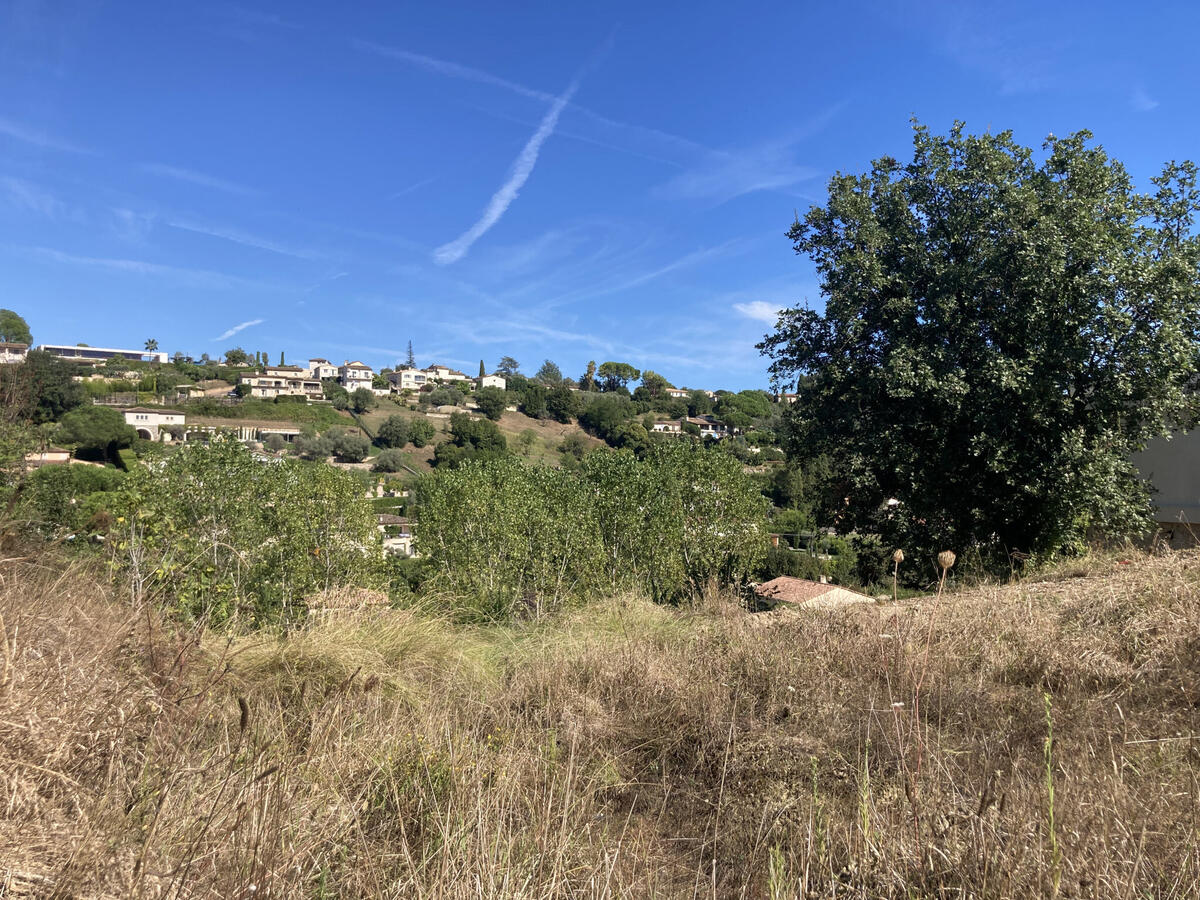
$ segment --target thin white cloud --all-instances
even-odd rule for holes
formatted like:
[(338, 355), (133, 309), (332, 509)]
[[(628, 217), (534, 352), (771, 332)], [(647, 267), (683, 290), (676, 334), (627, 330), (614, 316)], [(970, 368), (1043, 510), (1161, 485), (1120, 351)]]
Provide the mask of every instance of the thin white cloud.
[(476, 68), (364, 40), (353, 39), (352, 43), (356, 48), (413, 65), (426, 71), (445, 76), (495, 86), (526, 97), (544, 102), (552, 102), (556, 99), (553, 95), (543, 91), (531, 88)]
[(626, 279), (598, 287), (573, 291), (546, 301), (544, 305), (551, 306), (558, 305), (566, 301), (577, 302), (633, 289), (675, 271), (697, 265), (742, 248), (746, 245), (746, 240), (739, 238), (734, 238), (721, 244), (691, 252), (668, 263)]
[(756, 148), (711, 159), (700, 166), (672, 178), (661, 190), (667, 194), (689, 199), (723, 202), (758, 191), (787, 189), (818, 176), (818, 169), (798, 164), (791, 159), (791, 145), (767, 144)]
[(714, 152), (698, 164), (674, 177), (658, 190), (664, 194), (676, 197), (722, 203), (742, 195), (760, 191), (794, 191), (798, 184), (813, 179), (819, 174), (817, 170), (796, 161), (797, 149), (802, 143), (826, 129), (845, 106), (845, 102), (838, 102), (817, 113), (785, 136), (733, 151)]
[[(553, 103), (557, 98), (553, 94), (512, 81), (477, 68), (363, 40), (351, 40), (352, 45), (361, 50), (410, 64), (431, 73), (501, 88), (517, 95), (544, 103)], [(627, 140), (631, 138), (640, 145), (651, 144), (661, 153), (682, 154), (691, 159), (714, 151), (688, 138), (651, 128), (612, 119), (585, 107), (569, 103), (569, 108), (588, 120), (605, 133), (618, 133)], [(628, 147), (620, 147), (578, 135), (572, 136), (625, 152), (631, 152)]]
[(261, 192), (253, 188), (243, 185), (215, 176), (193, 170), (161, 163), (145, 163), (140, 167), (147, 173), (190, 183), (242, 196), (259, 196)]
[(0, 188), (10, 204), (25, 212), (31, 212), (53, 220), (67, 220), (82, 222), (85, 218), (81, 210), (71, 207), (43, 188), (31, 182), (13, 177), (5, 176), (0, 178)]
[(1130, 101), (1134, 109), (1141, 112), (1148, 112), (1153, 110), (1159, 106), (1159, 102), (1151, 97), (1144, 89), (1139, 87), (1134, 90), (1131, 95)]
[(778, 321), (779, 311), (773, 305), (764, 301), (752, 301), (733, 304), (733, 308), (745, 317), (766, 323), (773, 326)]
[(41, 148), (72, 153), (90, 153), (86, 149), (44, 133), (5, 117), (0, 117), (0, 134)]
[(261, 324), (266, 320), (260, 318), (243, 322), (232, 327), (227, 330), (220, 335), (213, 339), (213, 341), (222, 341), (227, 339), (247, 328)]
[(457, 239), (434, 250), (434, 260), (440, 265), (448, 265), (462, 258), (474, 243), (496, 224), (516, 198), (535, 167), (542, 144), (550, 137), (564, 108), (578, 88), (578, 80), (574, 80), (562, 95), (553, 101), (538, 129), (526, 144), (514, 163), (509, 178), (501, 188), (495, 193), (480, 219)]
[(420, 180), (392, 194), (390, 199), (397, 199), (401, 197), (414, 192), (432, 183), (437, 180), (437, 176), (431, 176)]
[(265, 238), (235, 229), (200, 224), (184, 220), (167, 220), (165, 224), (176, 229), (218, 238), (246, 246), (300, 259), (318, 259), (320, 254), (306, 249), (296, 248)]
[(258, 288), (277, 287), (268, 283), (212, 271), (184, 268), (130, 259), (82, 256), (44, 247), (17, 248), (26, 254), (60, 263), (138, 275), (169, 277), (185, 283), (207, 287), (225, 287)]
[(110, 210), (110, 229), (119, 239), (132, 243), (139, 244), (144, 243), (154, 224), (155, 218), (153, 213), (140, 212), (122, 207), (115, 207)]

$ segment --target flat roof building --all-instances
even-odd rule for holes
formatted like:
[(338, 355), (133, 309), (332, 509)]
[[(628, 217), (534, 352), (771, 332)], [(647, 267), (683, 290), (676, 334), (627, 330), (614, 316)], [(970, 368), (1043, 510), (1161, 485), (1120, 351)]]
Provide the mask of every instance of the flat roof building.
[(169, 355), (165, 352), (110, 348), (103, 348), (79, 345), (58, 345), (42, 344), (37, 349), (67, 360), (92, 363), (102, 363), (113, 358), (121, 358), (129, 360), (158, 362), (164, 364), (169, 363)]

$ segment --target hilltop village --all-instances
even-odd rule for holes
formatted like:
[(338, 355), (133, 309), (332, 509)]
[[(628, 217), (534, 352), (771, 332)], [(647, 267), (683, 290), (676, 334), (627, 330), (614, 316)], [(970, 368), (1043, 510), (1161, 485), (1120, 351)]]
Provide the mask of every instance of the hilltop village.
[[(676, 387), (661, 375), (618, 362), (591, 363), (578, 379), (567, 377), (548, 359), (531, 375), (523, 374), (517, 361), (506, 356), (490, 370), (482, 360), (475, 375), (439, 363), (418, 367), (413, 359), (378, 371), (358, 360), (333, 361), (315, 355), (300, 365), (233, 347), (219, 359), (162, 353), (150, 339), (141, 350), (84, 345), (4, 343), (0, 359), (13, 366), (31, 361), (69, 379), (82, 407), (56, 411), (57, 428), (48, 422), (43, 443), (26, 455), (33, 467), (69, 462), (131, 469), (137, 461), (171, 453), (173, 447), (226, 435), (243, 443), (264, 462), (289, 457), (325, 463), (357, 476), (371, 499), (385, 551), (406, 557), (416, 554), (407, 500), (413, 480), (438, 469), (453, 469), (472, 459), (519, 458), (530, 464), (574, 469), (597, 447), (624, 448), (643, 456), (655, 443), (687, 440), (714, 445), (771, 484), (784, 459), (778, 436), (782, 410), (795, 396), (755, 391), (730, 392)], [(810, 525), (792, 512), (780, 518), (779, 527), (797, 533)]]

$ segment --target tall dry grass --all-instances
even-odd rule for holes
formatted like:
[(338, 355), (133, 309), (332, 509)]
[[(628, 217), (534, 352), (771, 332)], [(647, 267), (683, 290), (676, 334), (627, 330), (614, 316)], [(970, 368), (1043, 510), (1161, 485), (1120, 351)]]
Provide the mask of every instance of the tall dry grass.
[(720, 598), (697, 610), (673, 611), (623, 597), (549, 621), (508, 629), (468, 629), (408, 611), (383, 612), (358, 621), (325, 621), (297, 634), (227, 638), (171, 628), (150, 610), (129, 608), (100, 577), (53, 557), (0, 564), (0, 609), (5, 637), (0, 700), (0, 896), (161, 897), (1013, 897), (1192, 897), (1200, 895), (1200, 556), (1178, 554), (1094, 565), (1086, 576), (942, 595), (936, 615), (929, 601), (821, 611), (748, 614)]

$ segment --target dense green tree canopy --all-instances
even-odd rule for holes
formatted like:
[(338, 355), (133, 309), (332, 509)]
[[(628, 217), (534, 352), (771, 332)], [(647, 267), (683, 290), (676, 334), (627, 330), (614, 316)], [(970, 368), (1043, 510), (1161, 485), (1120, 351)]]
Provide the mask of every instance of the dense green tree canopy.
[(735, 460), (722, 453), (676, 442), (655, 449), (643, 461), (626, 451), (589, 454), (577, 471), (524, 465), (511, 459), (467, 463), (452, 471), (440, 470), (417, 486), (415, 506), (421, 525), (416, 534), (418, 547), (436, 574), (436, 582), (451, 593), (475, 617), (490, 620), (522, 611), (536, 611), (626, 590), (645, 593), (659, 601), (674, 602), (696, 594), (712, 584), (738, 584), (754, 571), (765, 553), (765, 501)]
[(627, 363), (610, 361), (606, 361), (599, 366), (597, 370), (601, 388), (606, 391), (618, 391), (627, 388), (628, 383), (637, 380), (641, 374), (638, 369)]
[(389, 448), (403, 448), (409, 441), (409, 432), (408, 421), (405, 417), (398, 415), (390, 415), (380, 426), (377, 433), (377, 440), (383, 446)]
[[(810, 457), (826, 451), (843, 485), (846, 525), (871, 522), (910, 547), (1051, 552), (1080, 541), (1090, 529), (1127, 533), (1146, 522), (1149, 500), (1128, 459), (1144, 442), (1186, 418), (1194, 396), (1187, 389), (1197, 370), (1199, 244), (1192, 228), (1199, 201), (1193, 164), (1169, 164), (1148, 196), (1134, 191), (1125, 168), (1092, 143), (1088, 132), (1047, 140), (1042, 161), (1006, 133), (971, 136), (959, 124), (945, 137), (915, 126), (913, 160), (878, 159), (867, 174), (834, 176), (827, 201), (796, 222), (789, 234), (796, 251), (814, 259), (826, 308), (787, 310), (760, 348), (772, 358), (771, 374), (782, 385), (810, 375), (791, 411), (792, 450)], [(890, 517), (877, 514), (889, 497), (901, 502)]]
[(135, 429), (127, 424), (121, 412), (110, 407), (87, 405), (70, 411), (63, 416), (61, 427), (56, 437), (58, 441), (85, 450), (107, 452), (130, 446), (137, 436)]
[(353, 431), (337, 433), (332, 437), (330, 447), (338, 459), (344, 462), (358, 463), (363, 461), (367, 456), (370, 450), (370, 441), (365, 437)]
[(561, 370), (557, 364), (547, 358), (534, 376), (535, 379), (548, 387), (554, 387), (560, 384), (563, 380), (563, 376)]
[(87, 398), (83, 386), (71, 378), (75, 372), (73, 365), (44, 351), (29, 351), (23, 363), (14, 365), (0, 366), (0, 382), (6, 410), (12, 418), (23, 419), (39, 424), (58, 420), (68, 411), (85, 403)]
[(349, 397), (351, 408), (357, 413), (363, 413), (373, 408), (377, 401), (375, 394), (369, 389), (365, 387), (359, 387), (354, 390)]
[(503, 356), (500, 361), (497, 367), (496, 372), (501, 375), (508, 376), (519, 374), (520, 367), (519, 362), (511, 356)]
[(433, 424), (427, 419), (423, 417), (419, 417), (411, 420), (408, 426), (408, 433), (409, 439), (414, 447), (421, 448), (425, 446), (433, 439), (435, 432)]
[(32, 343), (31, 332), (25, 319), (13, 310), (5, 309), (0, 309), (0, 342), (22, 343), (28, 345)]
[(624, 426), (629, 423), (634, 414), (634, 407), (629, 398), (622, 394), (605, 394), (594, 398), (579, 415), (579, 424), (596, 436), (611, 443), (615, 443), (617, 435)]
[(548, 392), (546, 400), (546, 408), (548, 416), (561, 423), (567, 424), (575, 417), (579, 415), (581, 404), (578, 394), (561, 384)]
[(409, 461), (401, 449), (391, 448), (382, 451), (375, 459), (372, 468), (374, 472), (393, 473), (403, 471)]
[(639, 390), (643, 389), (648, 397), (652, 399), (657, 399), (665, 395), (665, 392), (673, 386), (665, 377), (658, 373), (651, 370), (646, 370), (641, 373), (641, 383)]
[(507, 456), (507, 440), (493, 422), (485, 419), (476, 419), (464, 413), (453, 413), (450, 420), (450, 440), (435, 447), (434, 465), (440, 468), (456, 468), (471, 460), (497, 459)]
[(218, 623), (233, 619), (244, 625), (289, 621), (304, 615), (303, 599), (323, 589), (340, 585), (379, 586), (382, 555), (374, 515), (356, 478), (331, 466), (284, 459), (264, 466), (240, 442), (219, 438), (210, 445), (187, 443), (158, 467), (138, 467), (124, 482), (114, 560), (125, 568), (135, 589), (190, 616)]
[(500, 419), (508, 403), (506, 392), (496, 387), (485, 387), (476, 392), (475, 400), (480, 412), (493, 421)]

